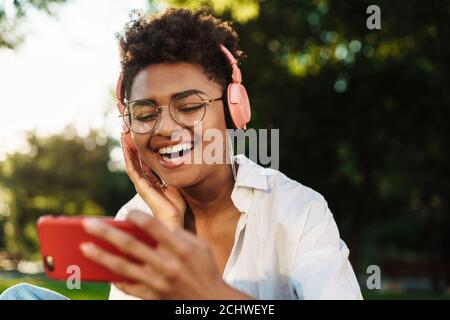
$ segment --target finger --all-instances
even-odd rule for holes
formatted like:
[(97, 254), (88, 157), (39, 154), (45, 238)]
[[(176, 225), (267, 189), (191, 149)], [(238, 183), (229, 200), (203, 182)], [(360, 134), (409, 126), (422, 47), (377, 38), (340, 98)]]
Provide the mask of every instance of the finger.
[(113, 283), (117, 288), (129, 295), (130, 295), (146, 300), (157, 300), (161, 299), (160, 295), (152, 290), (150, 288), (143, 284), (134, 284), (123, 282), (121, 283)]
[[(163, 184), (161, 182), (159, 178), (155, 175), (151, 169), (144, 164), (142, 164), (142, 169), (152, 185), (153, 186), (158, 190), (156, 191), (162, 191)], [(140, 165), (141, 167), (141, 164)]]
[(134, 156), (135, 152), (132, 152), (128, 146), (125, 142), (123, 136), (121, 139), (121, 143), (122, 149), (124, 156), (126, 168), (127, 173), (132, 181), (135, 182), (139, 179), (144, 178), (140, 170), (140, 166), (138, 162), (136, 161), (136, 157)]
[(192, 245), (189, 243), (183, 242), (161, 223), (156, 219), (142, 212), (138, 211), (130, 211), (126, 219), (133, 223), (139, 227), (156, 240), (158, 241), (158, 246), (160, 245), (165, 247), (177, 257), (185, 259), (191, 255), (191, 249)]
[(136, 264), (131, 262), (124, 258), (113, 254), (103, 249), (92, 243), (83, 243), (79, 246), (84, 256), (93, 261), (107, 268), (115, 273), (115, 274), (123, 276), (128, 279), (133, 280), (140, 282), (145, 282), (147, 276), (144, 271), (142, 267)]
[(128, 147), (128, 153), (132, 161), (131, 162), (133, 169), (138, 173), (139, 177), (144, 178), (142, 179), (150, 181), (150, 182), (152, 186), (156, 186), (159, 182), (157, 178), (149, 168), (143, 164), (140, 157), (139, 157), (137, 152), (132, 152)]
[(141, 173), (139, 169), (139, 165), (136, 161), (135, 157), (134, 156), (135, 152), (131, 150), (125, 141), (123, 135), (121, 138), (121, 145), (124, 156), (126, 168), (127, 172), (132, 180), (135, 178), (139, 178), (141, 177)]
[(147, 284), (159, 291), (165, 291), (169, 289), (167, 282), (164, 277), (170, 280), (176, 277), (176, 272), (179, 268), (174, 268), (175, 261), (169, 256), (154, 249), (149, 248), (148, 246), (132, 236), (114, 227), (94, 219), (85, 219), (84, 224), (85, 230), (89, 233), (97, 237), (110, 243), (116, 247), (122, 252), (143, 262), (147, 263), (146, 267), (148, 276), (147, 280)]
[[(161, 184), (158, 178), (154, 175), (152, 171), (147, 168), (143, 165), (141, 166), (140, 160), (136, 157), (135, 153), (131, 151), (124, 141), (122, 143), (122, 147), (124, 155), (126, 170), (128, 175), (137, 189), (141, 189), (143, 192), (148, 189), (150, 189), (154, 186), (158, 187), (156, 191), (160, 191)], [(147, 185), (150, 181), (151, 186)]]
[(145, 175), (150, 182), (152, 186), (157, 187), (161, 186), (159, 180), (151, 170), (144, 164), (142, 164), (142, 170)]
[[(158, 177), (154, 174), (152, 170), (144, 165), (140, 162), (140, 158), (136, 157), (136, 152), (132, 152), (128, 146), (125, 142), (123, 137), (122, 135), (121, 140), (124, 154), (128, 153), (132, 161), (131, 162), (132, 167), (129, 169), (136, 171), (140, 177), (144, 178), (146, 177), (150, 182), (152, 186), (158, 187), (157, 191), (160, 191), (162, 187), (163, 186)], [(127, 166), (129, 162), (126, 161)], [(143, 171), (145, 172), (141, 172), (141, 170)], [(145, 177), (143, 175), (145, 174)]]
[(80, 248), (85, 256), (95, 262), (107, 268), (116, 274), (135, 281), (146, 284), (156, 290), (164, 292), (169, 290), (170, 286), (165, 279), (146, 266), (138, 265), (122, 257), (112, 254), (92, 243), (82, 243)]
[(97, 237), (98, 238), (110, 243), (124, 253), (138, 260), (149, 264), (157, 270), (163, 268), (168, 261), (154, 249), (145, 244), (126, 232), (102, 222), (97, 219), (84, 219), (83, 225), (86, 232)]
[(181, 241), (194, 245), (199, 245), (207, 244), (206, 240), (200, 237), (195, 236), (192, 232), (186, 230), (181, 228), (180, 228), (173, 231), (173, 235), (179, 239)]
[(166, 190), (164, 193), (165, 197), (174, 205), (175, 205), (179, 212), (183, 212), (184, 213), (186, 209), (186, 202), (181, 194), (177, 189), (173, 187), (167, 186)]
[(131, 152), (128, 147), (127, 148), (123, 142), (122, 146), (124, 153), (124, 155), (127, 173), (130, 178), (135, 186), (136, 190), (146, 203), (150, 206), (153, 211), (157, 211), (165, 209), (169, 206), (168, 200), (155, 188), (149, 185), (149, 183), (141, 176), (136, 168), (136, 163), (133, 163)]

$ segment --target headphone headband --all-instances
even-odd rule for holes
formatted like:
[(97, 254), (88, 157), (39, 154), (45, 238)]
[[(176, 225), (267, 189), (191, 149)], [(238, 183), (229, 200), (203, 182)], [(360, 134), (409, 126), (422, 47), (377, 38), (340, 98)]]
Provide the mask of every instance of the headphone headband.
[[(237, 64), (237, 61), (229, 50), (224, 45), (220, 44), (221, 50), (227, 59), (232, 68), (232, 83), (229, 84), (227, 90), (227, 102), (231, 117), (236, 128), (242, 128), (246, 129), (246, 123), (250, 121), (251, 111), (250, 105), (247, 93), (243, 85), (241, 84), (242, 80), (241, 72)], [(121, 72), (117, 81), (116, 90), (117, 106), (120, 113), (123, 113), (125, 109), (123, 102), (124, 98), (122, 90), (123, 75)], [(124, 123), (123, 126), (123, 130), (125, 134), (125, 139), (130, 146), (134, 145), (129, 134), (130, 130)]]
[(223, 53), (224, 53), (232, 68), (232, 79), (233, 83), (241, 83), (242, 81), (242, 76), (239, 68), (237, 65), (237, 61), (232, 54), (224, 45), (220, 44), (220, 47)]

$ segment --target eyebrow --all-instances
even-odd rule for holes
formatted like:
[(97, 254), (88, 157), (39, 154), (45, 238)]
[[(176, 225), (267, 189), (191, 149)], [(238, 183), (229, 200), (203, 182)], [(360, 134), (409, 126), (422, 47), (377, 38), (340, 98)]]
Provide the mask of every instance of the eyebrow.
[[(186, 97), (193, 94), (206, 94), (206, 93), (200, 90), (196, 89), (189, 89), (183, 91), (174, 93), (170, 96), (170, 100), (174, 99), (175, 98), (181, 98)], [(156, 105), (157, 103), (155, 99), (147, 98), (141, 98), (143, 99), (138, 99), (130, 101), (130, 102), (145, 101), (149, 101), (155, 104)]]

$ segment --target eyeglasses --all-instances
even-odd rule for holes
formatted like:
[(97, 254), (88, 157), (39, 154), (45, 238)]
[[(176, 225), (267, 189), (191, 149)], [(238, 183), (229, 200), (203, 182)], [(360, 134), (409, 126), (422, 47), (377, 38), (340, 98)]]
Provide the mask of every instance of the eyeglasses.
[(205, 98), (205, 94), (191, 91), (190, 92), (182, 93), (173, 97), (168, 106), (157, 106), (152, 100), (146, 99), (136, 100), (124, 103), (125, 108), (121, 117), (128, 128), (135, 133), (140, 134), (146, 134), (153, 131), (160, 119), (161, 109), (167, 107), (170, 115), (173, 120), (179, 124), (186, 127), (193, 127), (202, 121), (206, 113), (206, 106), (216, 101), (222, 100), (223, 97), (213, 99)]

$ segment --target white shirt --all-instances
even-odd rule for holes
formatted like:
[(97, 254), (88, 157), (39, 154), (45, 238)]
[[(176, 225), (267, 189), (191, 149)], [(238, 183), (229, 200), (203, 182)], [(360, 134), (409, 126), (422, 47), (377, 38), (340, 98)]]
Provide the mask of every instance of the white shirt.
[[(242, 155), (237, 155), (234, 160), (240, 165), (231, 198), (235, 206), (241, 213), (236, 229), (234, 244), (223, 274), (223, 280), (231, 286), (257, 299), (363, 299), (353, 270), (348, 259), (349, 251), (345, 243), (341, 240), (337, 226), (325, 199), (317, 192), (287, 177), (279, 171), (262, 167)], [(132, 199), (119, 210), (116, 219), (125, 219), (128, 212), (132, 209), (139, 209), (152, 215), (151, 210), (137, 193)], [(112, 285), (109, 299), (135, 299)]]

